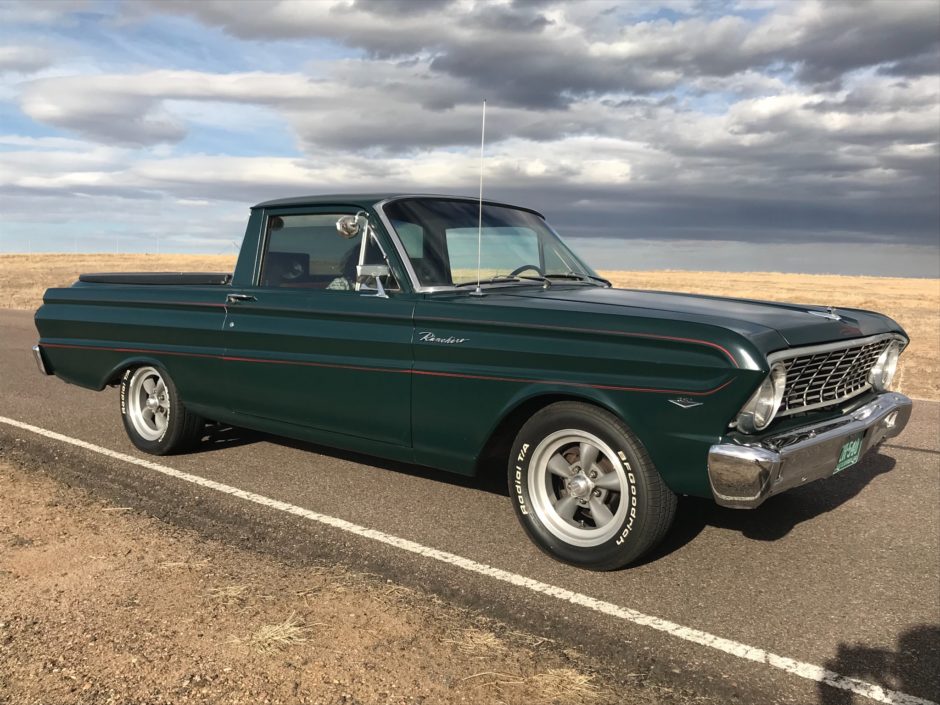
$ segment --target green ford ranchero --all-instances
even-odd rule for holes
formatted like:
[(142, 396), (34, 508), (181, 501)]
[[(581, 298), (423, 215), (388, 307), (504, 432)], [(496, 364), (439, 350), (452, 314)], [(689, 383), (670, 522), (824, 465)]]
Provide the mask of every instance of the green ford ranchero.
[(912, 413), (910, 399), (888, 390), (907, 337), (894, 320), (865, 311), (612, 288), (567, 247), (537, 211), (461, 197), (375, 194), (317, 196), (272, 201), (253, 207), (235, 271), (229, 274), (88, 274), (66, 289), (49, 289), (35, 317), (40, 339), (34, 351), (41, 370), (91, 390), (119, 384), (122, 421), (132, 443), (148, 454), (179, 453), (202, 438), (207, 422), (236, 425), (468, 475), (508, 471), (509, 494), (522, 525), (540, 548), (562, 561), (592, 569), (613, 569), (634, 561), (663, 539), (675, 515), (677, 494), (711, 497), (722, 506), (753, 508), (775, 493), (846, 470), (874, 445), (901, 432)]

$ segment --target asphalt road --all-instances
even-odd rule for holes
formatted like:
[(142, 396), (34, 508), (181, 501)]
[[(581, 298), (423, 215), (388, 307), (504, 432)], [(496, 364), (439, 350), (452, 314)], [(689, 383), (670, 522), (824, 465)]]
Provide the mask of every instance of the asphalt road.
[[(756, 511), (733, 511), (698, 499), (681, 499), (678, 519), (663, 547), (641, 565), (613, 573), (589, 573), (553, 562), (527, 541), (512, 512), (499, 467), (491, 478), (468, 480), (417, 467), (378, 461), (283, 439), (235, 430), (215, 435), (193, 454), (158, 459), (172, 468), (365, 526), (527, 577), (931, 701), (940, 699), (940, 403), (918, 401), (907, 431), (842, 475), (773, 498)], [(630, 683), (634, 673), (649, 673), (657, 683), (708, 695), (720, 702), (845, 704), (870, 702), (866, 698), (704, 646), (350, 534), (168, 478), (142, 468), (81, 450), (0, 423), (0, 448), (58, 476), (171, 521), (295, 561), (332, 559), (421, 588), (587, 650), (611, 676), (611, 688)], [(96, 394), (38, 374), (29, 350), (36, 337), (30, 312), (0, 311), (0, 414), (141, 458), (122, 432), (115, 390)]]

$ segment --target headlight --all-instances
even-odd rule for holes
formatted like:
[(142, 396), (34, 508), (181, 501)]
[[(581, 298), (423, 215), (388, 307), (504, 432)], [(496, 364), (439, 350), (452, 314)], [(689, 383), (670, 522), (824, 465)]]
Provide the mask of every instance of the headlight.
[(894, 377), (901, 348), (899, 342), (891, 342), (880, 355), (871, 369), (869, 373), (868, 380), (877, 391), (883, 391), (888, 388)]
[(772, 422), (782, 401), (786, 385), (786, 369), (783, 363), (778, 362), (774, 364), (768, 376), (740, 412), (736, 421), (736, 426), (741, 430), (747, 433), (763, 430)]

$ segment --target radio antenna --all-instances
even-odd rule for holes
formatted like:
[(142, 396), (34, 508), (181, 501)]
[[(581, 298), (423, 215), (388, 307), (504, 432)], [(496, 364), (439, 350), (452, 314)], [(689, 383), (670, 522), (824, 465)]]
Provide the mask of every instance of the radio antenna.
[(485, 129), (486, 101), (484, 98), (483, 103), (481, 133), (480, 162), (478, 210), (478, 248), (477, 279), (477, 285), (473, 294), (477, 296), (482, 296), (483, 292), (481, 288), (481, 263), (482, 241), (482, 217), (483, 195), (484, 161)]

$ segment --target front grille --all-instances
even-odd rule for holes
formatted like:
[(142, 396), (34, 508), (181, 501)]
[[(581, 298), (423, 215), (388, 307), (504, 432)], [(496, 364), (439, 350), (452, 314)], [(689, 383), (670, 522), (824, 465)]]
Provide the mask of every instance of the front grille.
[(871, 386), (868, 380), (869, 373), (879, 356), (892, 341), (888, 336), (873, 341), (842, 347), (811, 352), (782, 360), (786, 368), (787, 376), (785, 393), (778, 412), (781, 416), (838, 404), (865, 391)]

